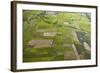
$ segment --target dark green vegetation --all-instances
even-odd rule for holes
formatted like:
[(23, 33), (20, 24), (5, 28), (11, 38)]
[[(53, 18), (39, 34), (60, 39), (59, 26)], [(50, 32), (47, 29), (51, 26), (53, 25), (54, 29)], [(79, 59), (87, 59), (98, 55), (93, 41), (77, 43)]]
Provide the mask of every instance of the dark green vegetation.
[(90, 25), (91, 19), (89, 18), (91, 18), (89, 13), (83, 13), (65, 12), (59, 12), (47, 11), (29, 10), (23, 10), (23, 62), (30, 62), (47, 61), (51, 61), (72, 60), (89, 59), (91, 58), (91, 49), (90, 45), (91, 41), (90, 42), (91, 36)]

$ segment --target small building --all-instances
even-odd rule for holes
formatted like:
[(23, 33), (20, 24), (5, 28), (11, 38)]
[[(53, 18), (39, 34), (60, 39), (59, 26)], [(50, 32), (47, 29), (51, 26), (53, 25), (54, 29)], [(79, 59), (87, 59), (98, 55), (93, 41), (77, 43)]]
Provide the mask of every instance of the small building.
[(52, 45), (53, 40), (43, 39), (39, 40), (32, 40), (28, 42), (28, 46), (31, 48), (45, 48), (53, 46)]
[(54, 32), (45, 32), (44, 31), (43, 36), (51, 36), (52, 37), (56, 35), (56, 33)]
[(56, 34), (56, 30), (54, 29), (38, 29), (37, 32), (42, 33), (42, 36), (47, 36), (54, 37)]

